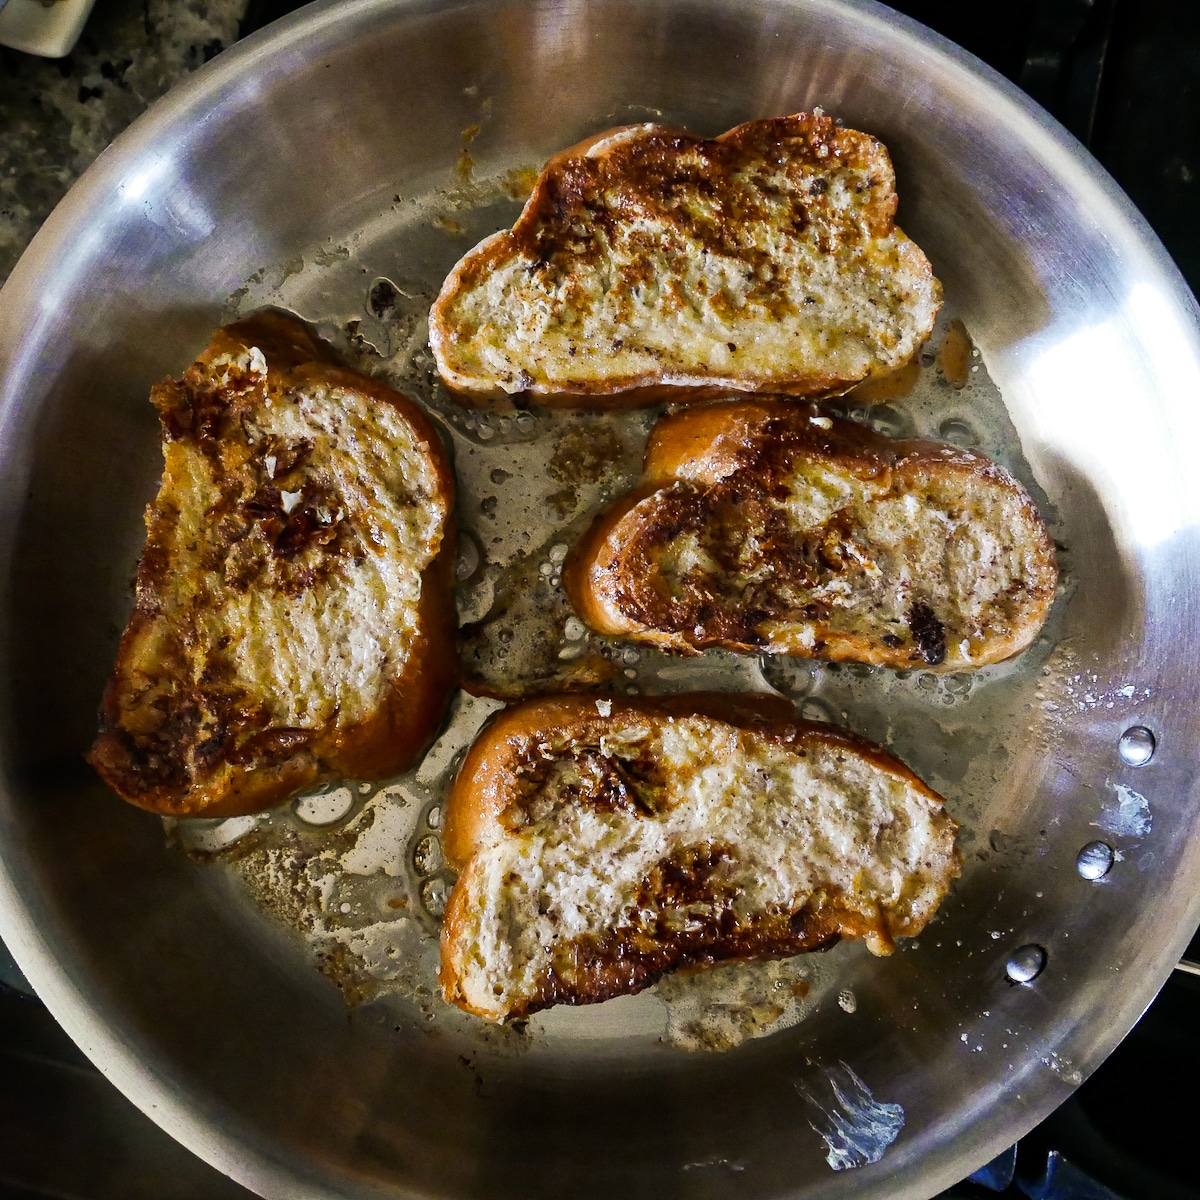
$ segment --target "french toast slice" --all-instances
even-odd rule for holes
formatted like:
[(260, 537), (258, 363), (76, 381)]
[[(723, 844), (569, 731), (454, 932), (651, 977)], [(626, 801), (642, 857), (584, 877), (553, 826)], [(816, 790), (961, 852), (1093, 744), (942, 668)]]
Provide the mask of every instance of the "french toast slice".
[(453, 478), (436, 431), (415, 404), (384, 385), (348, 370), (295, 318), (268, 310), (221, 329), (182, 378), (157, 384), (150, 393), (162, 423), (164, 467), (159, 493), (146, 511), (147, 539), (138, 570), (136, 600), (102, 704), (102, 726), (88, 759), (109, 785), (133, 805), (176, 816), (226, 816), (262, 810), (327, 777), (384, 778), (407, 769), (435, 734), (456, 675), (452, 566), (455, 550)]
[(837, 727), (800, 720), (782, 697), (708, 693), (636, 700), (574, 695), (532, 700), (497, 713), (469, 750), (446, 802), (443, 846), (448, 860), (460, 873), (448, 900), (442, 930), (440, 980), (446, 1000), (490, 1021), (518, 1018), (558, 1003), (585, 1004), (640, 991), (671, 970), (723, 961), (787, 957), (847, 938), (863, 939), (874, 954), (890, 954), (896, 938), (918, 935), (960, 871), (955, 824), (937, 795), (887, 752)]
[(614, 407), (703, 398), (738, 390), (804, 396), (832, 393), (909, 361), (932, 331), (942, 292), (925, 255), (894, 223), (897, 201), (893, 168), (884, 145), (865, 133), (839, 127), (823, 114), (800, 114), (745, 123), (712, 140), (651, 123), (605, 131), (550, 159), (512, 230), (492, 234), (453, 268), (430, 312), (430, 342), (442, 379), (467, 404), (523, 393), (544, 405)]
[(579, 616), (596, 631), (685, 652), (714, 647), (946, 672), (975, 668), (1011, 657), (1029, 645), (1044, 622), (1056, 593), (1057, 571), (1054, 545), (1030, 496), (1006, 470), (975, 451), (923, 440), (897, 440), (794, 401), (756, 399), (694, 407), (657, 422), (647, 447), (642, 484), (599, 517), (571, 549), (563, 573), (563, 584)]

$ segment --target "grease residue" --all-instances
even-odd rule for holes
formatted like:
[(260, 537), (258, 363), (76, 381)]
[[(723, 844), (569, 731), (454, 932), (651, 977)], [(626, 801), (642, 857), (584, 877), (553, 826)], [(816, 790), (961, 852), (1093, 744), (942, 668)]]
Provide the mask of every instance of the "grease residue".
[(214, 854), (226, 850), (260, 827), (263, 819), (259, 814), (213, 820), (201, 819), (183, 820), (164, 818), (164, 824), (169, 834), (178, 840), (185, 850), (198, 855)]
[(333, 824), (343, 819), (352, 810), (354, 803), (354, 793), (349, 786), (340, 786), (324, 791), (310, 794), (303, 797), (295, 803), (295, 813), (298, 818), (310, 825), (321, 826)]
[(733, 963), (718, 965), (698, 972), (669, 975), (660, 980), (653, 991), (666, 1007), (665, 1041), (674, 1046), (693, 1051), (728, 1050), (747, 1041), (780, 1031), (801, 1021), (813, 1007), (811, 995), (818, 967), (829, 967), (829, 959), (819, 963), (813, 955), (760, 963)]
[(393, 877), (400, 877), (405, 871), (405, 850), (414, 824), (409, 798), (401, 787), (391, 786), (374, 795), (347, 831), (360, 832), (353, 846), (340, 860), (341, 869), (348, 874), (366, 876), (381, 873)]
[(903, 1109), (899, 1104), (876, 1101), (867, 1085), (845, 1062), (839, 1061), (834, 1067), (821, 1067), (821, 1078), (796, 1083), (797, 1090), (810, 1108), (809, 1123), (827, 1145), (826, 1160), (834, 1171), (844, 1170), (878, 1162), (898, 1135), (905, 1122)]
[(1040, 1061), (1069, 1085), (1078, 1086), (1082, 1081), (1083, 1077), (1080, 1071), (1068, 1057), (1060, 1055), (1056, 1052), (1052, 1052), (1041, 1057)]
[(1135, 838), (1142, 838), (1149, 834), (1152, 824), (1152, 816), (1148, 801), (1144, 795), (1123, 784), (1111, 784), (1117, 804), (1106, 802), (1097, 819), (1091, 824), (1116, 836)]

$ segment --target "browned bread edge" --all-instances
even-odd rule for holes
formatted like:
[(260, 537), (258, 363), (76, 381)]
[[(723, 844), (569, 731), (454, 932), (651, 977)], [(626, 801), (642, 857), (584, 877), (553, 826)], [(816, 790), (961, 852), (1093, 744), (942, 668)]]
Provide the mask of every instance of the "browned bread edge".
[[(516, 770), (529, 743), (561, 735), (584, 740), (632, 715), (661, 721), (690, 716), (706, 716), (796, 751), (819, 742), (851, 752), (905, 783), (944, 810), (944, 800), (897, 758), (862, 737), (833, 725), (799, 719), (790, 701), (773, 694), (687, 693), (667, 697), (625, 698), (572, 694), (542, 697), (513, 705), (493, 715), (480, 731), (462, 763), (444, 806), (443, 849), (449, 864), (462, 873), (477, 853), (504, 839), (506, 832), (501, 816), (516, 797)], [(642, 990), (672, 968), (738, 957), (767, 959), (825, 947), (843, 937), (866, 938), (876, 953), (890, 953), (896, 936), (912, 936), (920, 930), (891, 923), (880, 910), (871, 920), (826, 895), (815, 909), (806, 912), (786, 946), (757, 945), (751, 953), (693, 957), (684, 962), (670, 962), (657, 970), (616, 972), (582, 993), (568, 987), (507, 1015), (521, 1016), (556, 1003), (587, 1004)], [(488, 1020), (496, 1015), (478, 1010), (464, 997), (455, 963), (454, 943), (461, 938), (472, 900), (463, 887), (451, 890), (443, 920), (439, 980), (446, 1000)], [(960, 872), (961, 856), (954, 849), (945, 886)]]
[[(622, 609), (621, 591), (633, 582), (620, 556), (628, 540), (640, 531), (636, 508), (684, 478), (702, 488), (718, 483), (753, 460), (768, 422), (803, 426), (812, 448), (850, 472), (872, 475), (895, 471), (900, 466), (928, 465), (932, 471), (965, 472), (989, 486), (1004, 488), (1020, 503), (1035, 542), (1032, 548), (1041, 561), (1041, 576), (1032, 592), (1028, 619), (972, 649), (970, 662), (949, 652), (942, 662), (927, 661), (908, 644), (896, 647), (817, 624), (817, 648), (810, 656), (901, 669), (944, 671), (969, 669), (1009, 659), (1029, 646), (1042, 627), (1055, 597), (1057, 574), (1055, 547), (1030, 497), (1008, 472), (979, 452), (919, 439), (890, 439), (858, 423), (823, 414), (817, 407), (763, 397), (692, 407), (661, 419), (653, 429), (645, 453), (642, 482), (599, 515), (572, 547), (563, 566), (563, 586), (577, 613), (591, 628), (604, 635), (629, 638), (687, 654), (713, 645), (746, 653), (773, 652), (771, 641), (758, 637), (731, 638), (639, 619)], [(764, 468), (747, 486), (764, 487), (776, 481), (778, 470)]]
[[(553, 155), (545, 164), (513, 228), (490, 235), (460, 259), (444, 282), (429, 314), (430, 344), (443, 381), (464, 405), (482, 405), (511, 400), (513, 393), (497, 384), (462, 374), (450, 366), (445, 348), (454, 337), (454, 326), (446, 314), (455, 297), (509, 258), (530, 249), (539, 225), (561, 215), (561, 202), (554, 194), (555, 181), (595, 147), (629, 131), (657, 140), (742, 147), (756, 140), (789, 136), (829, 144), (842, 142), (861, 151), (868, 146), (880, 155), (891, 190), (874, 215), (876, 237), (897, 230), (893, 219), (898, 205), (891, 163), (885, 147), (870, 135), (836, 125), (831, 119), (813, 112), (744, 122), (709, 140), (670, 125), (621, 126), (601, 131)], [(793, 375), (777, 374), (765, 379), (699, 370), (692, 377), (664, 379), (661, 372), (646, 372), (597, 382), (544, 385), (531, 379), (524, 393), (542, 406), (602, 410), (646, 407), (665, 402), (687, 403), (721, 398), (734, 391), (808, 397), (836, 395), (868, 377), (861, 374), (850, 377), (809, 368)], [(899, 250), (907, 265), (930, 279), (936, 308), (941, 302), (941, 286), (919, 246), (905, 238)], [(880, 370), (891, 371), (904, 364), (895, 361)], [(921, 341), (933, 330), (931, 324)]]
[(291, 314), (267, 310), (231, 324), (215, 333), (206, 356), (258, 346), (272, 371), (286, 371), (297, 388), (314, 379), (355, 389), (397, 409), (418, 435), (436, 471), (439, 493), (445, 497), (448, 517), (439, 551), (423, 572), (418, 613), (418, 634), (402, 673), (392, 681), (382, 704), (369, 718), (349, 727), (323, 729), (301, 739), (283, 730), (275, 737), (263, 729), (261, 753), (245, 764), (222, 763), (213, 776), (182, 792), (147, 785), (137, 769), (128, 734), (122, 728), (123, 673), (135, 645), (152, 620), (165, 565), (146, 554), (139, 563), (135, 607), (119, 646), (116, 663), (101, 703), (101, 730), (86, 758), (110, 787), (130, 803), (152, 811), (177, 816), (225, 817), (262, 811), (323, 780), (341, 777), (381, 779), (406, 771), (427, 747), (440, 725), (458, 672), (455, 644), (456, 620), (452, 592), (456, 542), (453, 512), (454, 481), (449, 463), (432, 423), (412, 401), (383, 384), (338, 365), (331, 349)]

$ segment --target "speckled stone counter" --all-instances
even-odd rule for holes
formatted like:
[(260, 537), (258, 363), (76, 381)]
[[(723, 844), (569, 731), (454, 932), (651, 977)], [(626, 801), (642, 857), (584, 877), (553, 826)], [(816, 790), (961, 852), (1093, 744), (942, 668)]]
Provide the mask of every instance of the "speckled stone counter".
[(236, 40), (248, 0), (98, 0), (79, 42), (70, 56), (57, 60), (40, 59), (0, 47), (0, 284), (8, 277), (28, 242), (73, 182), (118, 134), (171, 86)]

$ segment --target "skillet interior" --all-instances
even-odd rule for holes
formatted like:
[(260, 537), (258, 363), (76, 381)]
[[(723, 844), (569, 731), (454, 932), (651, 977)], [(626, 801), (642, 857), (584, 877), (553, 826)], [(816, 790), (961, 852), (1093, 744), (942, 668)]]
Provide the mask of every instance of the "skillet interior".
[[(1149, 1002), (1200, 916), (1197, 884), (1194, 637), (1200, 488), (1192, 481), (1200, 355), (1194, 305), (1156, 241), (1097, 166), (996, 76), (933, 36), (871, 4), (638, 0), (429, 4), (359, 0), (315, 6), (236, 46), (138, 122), (85, 176), (36, 239), (0, 296), (0, 547), (3, 575), (1, 934), (56, 1016), (121, 1089), (185, 1144), (265, 1196), (675, 1195), (929, 1197), (1030, 1129), (1100, 1062)], [(121, 625), (159, 457), (148, 385), (189, 362), (250, 272), (386, 226), (393, 196), (425, 196), (453, 181), (468, 126), (483, 126), (469, 149), (480, 177), (534, 162), (603, 125), (659, 117), (703, 131), (817, 104), (885, 140), (899, 168), (902, 225), (928, 252), (1004, 395), (1027, 462), (1063, 524), (1076, 586), (1061, 620), (1062, 657), (1006, 730), (1010, 750), (975, 821), (974, 850), (933, 937), (888, 961), (850, 961), (856, 1014), (824, 1005), (796, 1029), (721, 1056), (650, 1052), (636, 1039), (598, 1049), (566, 1042), (523, 1056), (489, 1055), (448, 1035), (397, 1033), (383, 1008), (347, 1009), (283, 936), (206, 873), (167, 849), (158, 822), (111, 799), (80, 763)], [(903, 1106), (905, 1127), (880, 1164), (834, 1174), (804, 1098), (837, 1062), (848, 1063), (878, 1099)], [(1145, 796), (1153, 822), (1145, 836), (1105, 835), (1098, 825), (1123, 795)], [(1103, 882), (1087, 883), (1074, 868), (1080, 846), (1103, 835), (1123, 856)], [(1150, 765), (1134, 771), (1117, 758), (1118, 735), (1134, 723), (1154, 730), (1160, 746)], [(1030, 987), (1007, 983), (1004, 961), (1027, 942), (1046, 947), (1049, 965)]]

